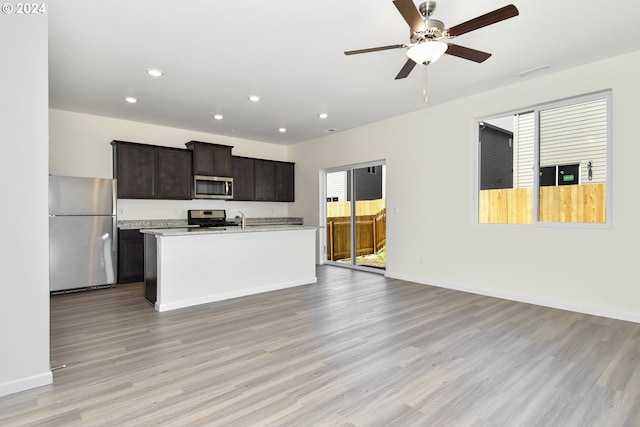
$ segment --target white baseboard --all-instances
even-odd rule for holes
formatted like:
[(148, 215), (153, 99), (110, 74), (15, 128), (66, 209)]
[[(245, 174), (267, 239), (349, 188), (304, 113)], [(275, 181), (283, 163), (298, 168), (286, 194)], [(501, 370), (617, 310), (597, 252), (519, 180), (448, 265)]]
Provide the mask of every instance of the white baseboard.
[(0, 397), (16, 393), (38, 387), (52, 384), (53, 380), (52, 372), (49, 370), (44, 373), (0, 384)]
[(587, 307), (563, 302), (530, 297), (498, 291), (494, 291), (476, 287), (457, 284), (446, 283), (435, 281), (425, 281), (425, 279), (400, 274), (396, 274), (387, 272), (385, 276), (391, 278), (413, 282), (419, 284), (438, 287), (492, 297), (530, 304), (597, 316), (632, 322), (636, 323), (640, 323), (640, 314), (636, 313), (622, 312), (609, 310), (596, 307)]

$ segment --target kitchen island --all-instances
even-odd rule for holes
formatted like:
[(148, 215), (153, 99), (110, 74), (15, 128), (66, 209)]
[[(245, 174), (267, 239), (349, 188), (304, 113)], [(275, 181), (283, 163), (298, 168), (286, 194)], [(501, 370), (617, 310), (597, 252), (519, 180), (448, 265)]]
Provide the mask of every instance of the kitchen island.
[(313, 283), (317, 282), (315, 267), (316, 227), (282, 225), (258, 226), (220, 228), (200, 228), (150, 229), (141, 230), (145, 235), (145, 298), (160, 312), (243, 296)]

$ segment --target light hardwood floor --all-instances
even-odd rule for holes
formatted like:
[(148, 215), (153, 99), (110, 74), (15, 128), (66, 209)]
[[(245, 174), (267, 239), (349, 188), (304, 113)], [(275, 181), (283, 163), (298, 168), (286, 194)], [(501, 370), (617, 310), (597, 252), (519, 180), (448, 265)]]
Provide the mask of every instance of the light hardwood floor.
[(640, 426), (640, 325), (388, 279), (375, 274), (321, 265), (317, 284), (161, 313), (143, 301), (141, 284), (125, 285), (112, 289), (52, 297), (51, 302), (51, 344), (52, 366), (67, 365), (54, 372), (55, 384), (0, 398), (0, 425), (72, 426), (458, 426)]

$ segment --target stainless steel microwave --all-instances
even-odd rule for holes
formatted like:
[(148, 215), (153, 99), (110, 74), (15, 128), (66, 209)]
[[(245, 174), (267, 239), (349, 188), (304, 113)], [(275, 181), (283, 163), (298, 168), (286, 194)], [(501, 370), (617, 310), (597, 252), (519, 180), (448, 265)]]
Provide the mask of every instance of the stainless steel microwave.
[(219, 177), (199, 175), (194, 175), (194, 198), (199, 199), (226, 199), (228, 200), (233, 199), (233, 178), (227, 177)]

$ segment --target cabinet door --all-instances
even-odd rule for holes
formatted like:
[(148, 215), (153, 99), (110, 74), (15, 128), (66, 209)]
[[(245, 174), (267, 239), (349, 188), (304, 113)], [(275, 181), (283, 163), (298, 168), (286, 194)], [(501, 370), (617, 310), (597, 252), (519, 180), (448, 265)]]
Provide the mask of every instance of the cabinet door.
[(294, 202), (294, 164), (286, 162), (276, 162), (276, 200), (282, 202)]
[(118, 255), (118, 283), (126, 283), (142, 281), (144, 277), (144, 242), (143, 235), (137, 230), (119, 230)]
[(219, 176), (224, 177), (231, 177), (233, 174), (233, 167), (231, 151), (233, 147), (194, 141), (192, 141), (186, 144), (188, 148), (193, 151), (193, 171), (195, 175)]
[(114, 176), (117, 180), (117, 188), (118, 198), (135, 198), (142, 199), (155, 198), (156, 188), (156, 164), (157, 152), (156, 148), (138, 144), (118, 142), (114, 144)]
[(256, 159), (254, 168), (255, 172), (255, 200), (262, 201), (276, 201), (276, 171), (275, 166), (276, 162), (268, 160)]
[(232, 147), (222, 146), (214, 146), (214, 176), (233, 177), (233, 165), (231, 151)]
[(254, 169), (255, 161), (253, 158), (237, 157), (233, 157), (233, 166), (234, 190), (233, 199), (243, 201), (251, 201), (255, 200), (255, 176)]
[(190, 147), (193, 151), (193, 171), (195, 175), (213, 175), (215, 167), (214, 166), (214, 148), (212, 145), (200, 143), (197, 143)]
[(192, 155), (191, 151), (182, 149), (162, 148), (158, 148), (158, 173), (157, 198), (166, 199), (191, 199), (192, 189)]

